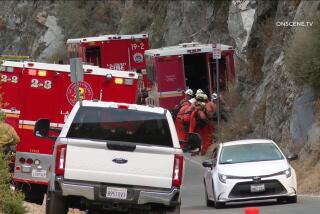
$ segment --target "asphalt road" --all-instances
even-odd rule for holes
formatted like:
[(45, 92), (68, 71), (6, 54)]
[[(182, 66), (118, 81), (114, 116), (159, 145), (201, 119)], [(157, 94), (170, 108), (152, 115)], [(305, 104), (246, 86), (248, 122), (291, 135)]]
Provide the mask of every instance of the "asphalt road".
[(320, 197), (298, 197), (298, 204), (278, 204), (275, 200), (259, 201), (258, 202), (234, 203), (229, 205), (227, 204), (226, 208), (221, 209), (217, 210), (211, 207), (206, 207), (205, 202), (203, 182), (203, 169), (199, 162), (201, 160), (194, 160), (190, 161), (190, 159), (186, 161), (186, 167), (184, 185), (184, 189), (182, 195), (182, 214), (211, 214), (215, 213), (220, 214), (243, 214), (245, 207), (258, 207), (260, 211), (260, 214), (320, 214)]

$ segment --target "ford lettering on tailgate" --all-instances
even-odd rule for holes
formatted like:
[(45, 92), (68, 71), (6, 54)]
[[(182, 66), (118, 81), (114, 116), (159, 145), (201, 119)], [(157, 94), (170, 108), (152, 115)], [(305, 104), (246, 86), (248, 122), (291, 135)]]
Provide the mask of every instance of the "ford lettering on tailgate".
[(112, 160), (114, 163), (120, 164), (124, 164), (128, 162), (129, 161), (123, 158), (116, 158)]

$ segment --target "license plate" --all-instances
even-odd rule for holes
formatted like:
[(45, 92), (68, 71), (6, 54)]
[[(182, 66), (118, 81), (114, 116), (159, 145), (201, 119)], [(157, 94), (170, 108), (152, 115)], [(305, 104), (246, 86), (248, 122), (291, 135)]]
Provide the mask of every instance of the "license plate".
[(265, 185), (263, 184), (259, 184), (255, 185), (251, 185), (250, 188), (251, 192), (261, 192), (265, 191)]
[(46, 170), (32, 170), (32, 177), (41, 178), (46, 178)]
[(127, 189), (125, 188), (119, 188), (111, 187), (107, 187), (106, 196), (107, 198), (120, 199), (126, 199), (127, 197)]

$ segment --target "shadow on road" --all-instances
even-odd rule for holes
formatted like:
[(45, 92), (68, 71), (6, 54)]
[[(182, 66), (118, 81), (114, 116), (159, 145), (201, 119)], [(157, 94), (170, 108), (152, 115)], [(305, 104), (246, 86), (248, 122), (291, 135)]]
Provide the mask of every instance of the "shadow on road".
[(280, 205), (283, 203), (280, 203), (275, 200), (269, 200), (265, 201), (257, 201), (241, 202), (236, 202), (225, 204), (227, 205), (223, 208), (226, 209), (237, 208), (254, 207), (270, 206), (275, 205)]

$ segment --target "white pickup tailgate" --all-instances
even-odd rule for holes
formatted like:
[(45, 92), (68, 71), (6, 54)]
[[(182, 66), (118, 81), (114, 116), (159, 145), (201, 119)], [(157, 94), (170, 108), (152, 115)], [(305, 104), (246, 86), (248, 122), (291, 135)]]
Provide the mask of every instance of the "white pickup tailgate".
[[(111, 150), (107, 148), (107, 143), (102, 141), (97, 141), (74, 139), (68, 139), (65, 170), (65, 179), (79, 180), (86, 181), (120, 184), (154, 187), (165, 188), (171, 188), (172, 182), (173, 169), (175, 149), (173, 148), (137, 145), (135, 151), (127, 151)], [(126, 163), (116, 163), (115, 159), (127, 161)]]

